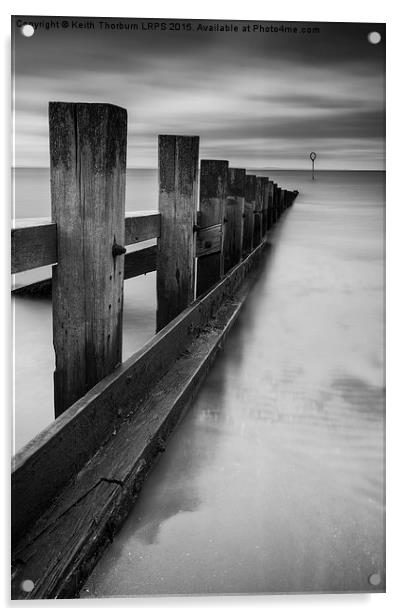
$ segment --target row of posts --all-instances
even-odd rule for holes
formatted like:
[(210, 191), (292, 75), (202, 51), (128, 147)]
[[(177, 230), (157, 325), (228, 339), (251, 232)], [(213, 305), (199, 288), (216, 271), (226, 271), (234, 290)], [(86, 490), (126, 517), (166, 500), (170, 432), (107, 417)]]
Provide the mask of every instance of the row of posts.
[[(50, 169), (52, 214), (57, 233), (57, 265), (53, 265), (52, 280), (53, 341), (55, 352), (54, 395), (56, 417), (63, 412), (118, 366), (122, 360), (122, 338), (125, 232), (125, 192), (127, 137), (127, 112), (123, 108), (110, 104), (50, 102), (49, 108)], [(291, 201), (293, 194), (281, 189), (267, 178), (246, 174), (244, 169), (229, 168), (226, 160), (202, 160), (200, 170), (200, 204), (197, 212), (198, 193), (199, 137), (159, 136), (159, 207), (161, 218), (161, 231), (157, 243), (157, 331), (161, 329), (218, 281), (235, 265), (260, 244), (267, 230)]]
[[(196, 297), (200, 297), (222, 278), (226, 273), (261, 244), (267, 231), (278, 219), (281, 214), (294, 200), (296, 193), (282, 189), (267, 177), (246, 174), (246, 169), (230, 168), (227, 160), (201, 160), (200, 167), (199, 208), (197, 212), (199, 153), (199, 137), (164, 135), (159, 137), (159, 209), (161, 217), (161, 234), (157, 244), (157, 332), (186, 308)], [(198, 257), (195, 268), (196, 245)], [(203, 244), (207, 254), (203, 255)], [(197, 233), (202, 240), (198, 242)]]

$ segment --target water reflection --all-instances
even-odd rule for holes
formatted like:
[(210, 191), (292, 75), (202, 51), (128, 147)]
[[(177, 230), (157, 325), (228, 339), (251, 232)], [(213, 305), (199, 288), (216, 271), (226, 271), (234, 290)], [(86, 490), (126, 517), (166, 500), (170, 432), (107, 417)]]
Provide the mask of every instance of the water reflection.
[[(371, 591), (384, 588), (384, 407), (383, 338), (383, 178), (382, 174), (319, 175), (316, 184), (300, 182), (301, 194), (293, 209), (288, 212), (272, 236), (273, 252), (225, 346), (188, 415), (173, 436), (163, 458), (150, 477), (131, 516), (89, 579), (82, 596), (121, 596), (165, 593), (231, 593), (343, 591)], [(288, 176), (288, 185), (296, 185), (296, 178)], [(370, 577), (378, 581), (379, 585), (371, 586)], [(287, 181), (285, 176), (276, 178), (280, 183)]]

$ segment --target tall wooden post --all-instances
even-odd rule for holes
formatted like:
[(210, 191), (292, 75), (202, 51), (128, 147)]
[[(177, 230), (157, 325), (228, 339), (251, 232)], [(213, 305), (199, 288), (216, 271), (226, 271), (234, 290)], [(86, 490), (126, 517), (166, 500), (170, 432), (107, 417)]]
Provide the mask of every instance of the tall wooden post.
[(263, 178), (259, 176), (256, 179), (256, 195), (254, 215), (253, 245), (254, 249), (261, 243), (262, 239), (262, 220), (263, 198)]
[(51, 102), (49, 107), (51, 198), (52, 219), (57, 226), (58, 263), (53, 267), (52, 294), (53, 320), (53, 339), (56, 361), (54, 388), (55, 416), (59, 415), (120, 363), (122, 356), (122, 324), (124, 261), (124, 224), (127, 124), (127, 113), (125, 109), (107, 104), (67, 103)]
[(202, 160), (200, 171), (200, 207), (198, 223), (201, 228), (207, 228), (218, 224), (222, 224), (222, 232), (221, 251), (199, 257), (197, 265), (197, 297), (205, 292), (220, 280), (224, 272), (224, 260), (223, 247), (225, 230), (223, 222), (228, 185), (228, 161), (218, 160)]
[(161, 230), (157, 245), (157, 332), (166, 325), (188, 306), (194, 300), (194, 262), (195, 248), (194, 227), (196, 222), (199, 137), (190, 136), (159, 135), (159, 209), (161, 217)]
[(256, 198), (256, 175), (246, 175), (245, 192), (244, 215), (243, 247), (243, 255), (246, 256), (252, 251), (253, 247), (254, 214)]
[(272, 228), (270, 227), (274, 224), (273, 207), (273, 201), (274, 185), (273, 181), (269, 181), (269, 186), (268, 211), (268, 229)]
[(226, 272), (234, 266), (241, 260), (242, 254), (243, 226), (243, 220), (245, 196), (245, 169), (230, 168), (228, 178), (228, 193), (225, 208), (224, 259), (224, 272)]
[(278, 184), (276, 183), (274, 183), (274, 221), (277, 222), (279, 217), (278, 198)]
[(268, 210), (269, 188), (269, 181), (267, 177), (263, 177), (262, 180), (262, 233), (263, 239), (266, 234), (268, 223), (267, 224), (268, 216)]

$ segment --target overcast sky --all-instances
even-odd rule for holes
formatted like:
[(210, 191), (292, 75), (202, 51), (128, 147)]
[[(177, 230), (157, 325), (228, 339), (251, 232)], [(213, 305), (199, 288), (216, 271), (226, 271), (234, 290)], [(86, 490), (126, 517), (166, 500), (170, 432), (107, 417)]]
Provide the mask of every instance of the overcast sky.
[[(384, 25), (352, 24), (304, 24), (293, 22), (294, 27), (320, 26), (320, 34), (190, 32), (182, 31), (137, 31), (101, 30), (98, 23), (102, 18), (93, 18), (95, 29), (37, 29), (33, 37), (25, 38), (17, 30), (14, 38), (15, 58), (15, 166), (49, 166), (47, 111), (49, 101), (98, 102), (114, 103), (127, 108), (129, 120), (128, 149), (128, 167), (157, 167), (157, 135), (166, 133), (201, 135), (200, 153), (202, 158), (224, 158), (235, 166), (295, 169), (307, 167), (311, 150), (317, 151), (317, 167), (331, 169), (384, 169), (384, 73), (385, 49), (384, 36), (378, 45), (369, 44), (366, 36), (372, 29), (384, 33)], [(227, 21), (240, 28), (244, 25), (264, 22)], [(193, 28), (211, 23), (193, 21)], [(139, 24), (151, 20), (131, 20)], [(126, 22), (113, 18), (112, 23)], [(38, 17), (23, 19), (41, 21)]]

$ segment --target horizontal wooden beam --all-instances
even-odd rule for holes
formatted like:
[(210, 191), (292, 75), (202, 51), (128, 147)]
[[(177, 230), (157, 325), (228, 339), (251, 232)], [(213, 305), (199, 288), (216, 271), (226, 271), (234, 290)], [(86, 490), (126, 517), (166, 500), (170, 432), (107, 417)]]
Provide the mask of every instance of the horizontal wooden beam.
[(150, 388), (168, 369), (171, 364), (181, 353), (192, 337), (207, 323), (212, 313), (217, 310), (226, 297), (236, 289), (253, 266), (265, 243), (263, 243), (249, 257), (235, 268), (204, 296), (180, 314), (157, 334), (139, 351), (96, 385), (16, 454), (13, 463), (12, 486), (12, 525), (14, 542), (27, 530), (32, 522), (40, 516), (59, 492), (97, 450), (104, 441), (125, 418), (139, 411), (144, 397)]
[(160, 222), (161, 218), (159, 212), (141, 211), (134, 211), (132, 212), (126, 212), (125, 221), (125, 245), (129, 245), (160, 237)]
[(47, 265), (53, 264), (57, 262), (57, 247), (56, 224), (51, 222), (47, 219), (25, 219), (16, 221), (14, 228), (11, 231), (11, 272), (12, 274), (28, 270)]
[[(12, 250), (11, 269), (12, 274), (52, 264), (57, 263), (57, 246), (56, 223), (52, 223), (49, 219), (17, 219), (11, 232), (11, 246)], [(129, 245), (156, 238), (160, 236), (160, 214), (155, 211), (126, 212), (125, 223), (125, 244)]]
[[(12, 593), (13, 599), (67, 598), (76, 596), (86, 578), (122, 523), (141, 489), (146, 475), (164, 449), (166, 441), (178, 421), (189, 406), (238, 314), (257, 273), (266, 246), (264, 242), (211, 290), (172, 321), (120, 368), (97, 385), (27, 446), (16, 458), (13, 476), (13, 518), (15, 538), (36, 518), (35, 522), (13, 550), (13, 572)], [(32, 588), (24, 592), (23, 580), (31, 580)], [(71, 477), (76, 477), (64, 491), (60, 489)], [(84, 464), (101, 445), (104, 445), (83, 469)], [(46, 504), (52, 506), (39, 518)]]
[[(125, 280), (149, 273), (156, 270), (156, 245), (125, 254), (124, 265), (124, 278)], [(40, 297), (50, 297), (52, 292), (52, 279), (48, 278), (39, 281), (18, 287), (12, 290), (12, 295), (22, 295)]]
[(206, 255), (215, 253), (221, 251), (222, 225), (220, 223), (215, 225), (198, 230), (196, 237), (196, 257), (200, 257)]
[(143, 249), (128, 253), (125, 255), (124, 270), (124, 278), (128, 279), (149, 273), (156, 270), (156, 261), (157, 249), (156, 245), (154, 245)]

